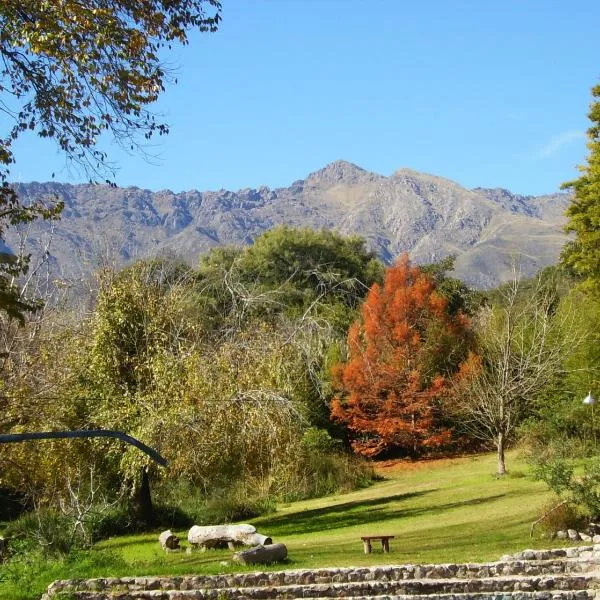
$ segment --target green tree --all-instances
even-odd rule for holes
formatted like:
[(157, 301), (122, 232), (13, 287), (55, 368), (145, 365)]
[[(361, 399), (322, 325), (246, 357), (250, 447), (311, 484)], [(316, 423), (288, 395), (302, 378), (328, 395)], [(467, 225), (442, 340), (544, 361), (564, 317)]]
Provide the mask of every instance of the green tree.
[[(0, 133), (0, 249), (3, 245), (6, 228), (39, 216), (54, 216), (61, 206), (49, 207), (39, 204), (23, 205), (9, 182), (10, 167), (16, 160), (13, 150), (14, 141), (27, 130), (54, 140), (69, 160), (94, 179), (113, 172), (106, 153), (98, 148), (97, 142), (105, 132), (126, 149), (141, 149), (140, 141), (168, 133), (168, 126), (156, 118), (147, 106), (157, 100), (171, 77), (159, 58), (163, 48), (174, 43), (187, 44), (189, 28), (214, 32), (221, 18), (221, 6), (217, 0), (146, 0), (142, 2), (131, 0), (64, 0), (57, 2), (46, 0), (4, 0), (0, 4), (0, 108), (9, 130)], [(27, 270), (27, 261), (17, 260), (5, 251), (0, 256), (0, 309), (19, 318), (29, 307), (20, 296), (15, 279)]]
[(258, 237), (252, 245), (242, 249), (215, 249), (201, 260), (200, 269), (204, 288), (214, 300), (210, 307), (215, 316), (215, 327), (218, 321), (240, 324), (243, 319), (267, 319), (283, 313), (294, 319), (311, 317), (326, 319), (340, 333), (345, 333), (354, 316), (352, 311), (358, 307), (372, 284), (382, 279), (383, 265), (366, 247), (364, 240), (357, 236), (344, 236), (331, 231), (279, 226)]
[(459, 279), (450, 276), (448, 273), (454, 270), (456, 257), (455, 255), (451, 255), (435, 263), (427, 264), (420, 267), (422, 272), (430, 276), (434, 281), (436, 285), (436, 291), (447, 300), (448, 304), (447, 310), (451, 315), (455, 315), (460, 312), (467, 315), (472, 315), (485, 303), (486, 299), (484, 292), (478, 291), (470, 288), (463, 282)]
[(592, 96), (597, 99), (592, 102), (588, 116), (592, 123), (587, 132), (589, 153), (586, 165), (580, 167), (581, 174), (579, 178), (573, 181), (563, 184), (564, 188), (573, 190), (574, 197), (566, 213), (568, 217), (567, 231), (575, 232), (575, 239), (564, 247), (562, 261), (576, 273), (586, 279), (597, 292), (600, 281), (600, 98), (600, 85), (596, 85), (592, 90)]

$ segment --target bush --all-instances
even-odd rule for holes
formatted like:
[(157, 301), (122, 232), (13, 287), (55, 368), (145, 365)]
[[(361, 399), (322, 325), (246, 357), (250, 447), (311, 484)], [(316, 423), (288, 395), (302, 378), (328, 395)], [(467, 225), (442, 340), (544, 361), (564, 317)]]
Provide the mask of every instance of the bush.
[(339, 449), (340, 445), (339, 441), (332, 438), (327, 430), (311, 427), (303, 434), (302, 442), (305, 449), (311, 454), (318, 453), (327, 454)]
[(364, 459), (341, 452), (334, 452), (324, 453), (311, 448), (305, 448), (304, 456), (300, 457), (295, 471), (286, 485), (279, 492), (277, 496), (288, 501), (292, 501), (313, 498), (331, 494), (348, 492), (357, 489), (367, 487), (377, 478), (372, 466)]
[(236, 485), (216, 490), (208, 496), (187, 481), (179, 481), (162, 485), (157, 491), (157, 519), (165, 526), (172, 528), (185, 528), (195, 524), (199, 525), (220, 524), (251, 519), (275, 511), (275, 498), (262, 492), (261, 485), (254, 489), (250, 486)]
[(548, 534), (553, 534), (560, 530), (565, 531), (569, 529), (580, 530), (585, 524), (585, 520), (578, 510), (576, 506), (571, 503), (567, 502), (560, 503), (559, 498), (546, 504), (542, 510), (542, 515), (545, 515), (543, 519), (539, 524), (539, 529)]
[(198, 524), (204, 525), (244, 521), (263, 515), (275, 512), (276, 508), (276, 502), (274, 498), (266, 496), (251, 497), (244, 494), (234, 493), (230, 496), (226, 496), (221, 498), (216, 497), (212, 498), (207, 502), (204, 514), (199, 517)]
[(600, 456), (585, 460), (582, 469), (576, 470), (573, 460), (560, 457), (547, 456), (538, 458), (534, 464), (534, 476), (538, 479), (544, 481), (557, 496), (575, 506), (581, 514), (591, 519), (597, 519), (600, 515)]
[[(81, 542), (68, 519), (58, 512), (51, 509), (41, 509), (36, 511), (32, 511), (24, 514), (8, 524), (5, 530), (5, 536), (19, 541), (19, 547), (23, 550), (29, 550), (38, 545), (45, 555), (63, 555), (68, 553)], [(14, 541), (11, 546), (14, 551), (15, 546)]]
[[(140, 530), (140, 526), (136, 527), (135, 521), (125, 505), (118, 505), (108, 508), (102, 506), (87, 516), (85, 523), (77, 526), (74, 520), (54, 509), (44, 508), (29, 512), (8, 523), (5, 532), (5, 536), (18, 540), (21, 547), (31, 549), (38, 545), (45, 555), (66, 555), (74, 549), (90, 547), (96, 541), (113, 536)], [(14, 542), (10, 545), (14, 549)]]

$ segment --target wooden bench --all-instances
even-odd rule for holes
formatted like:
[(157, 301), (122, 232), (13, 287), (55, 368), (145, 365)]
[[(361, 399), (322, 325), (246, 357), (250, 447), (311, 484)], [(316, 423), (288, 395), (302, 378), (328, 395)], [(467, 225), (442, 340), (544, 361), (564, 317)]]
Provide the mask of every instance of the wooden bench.
[(396, 536), (390, 535), (378, 535), (374, 536), (360, 536), (363, 543), (364, 549), (365, 554), (370, 554), (372, 550), (371, 544), (372, 540), (381, 540), (383, 552), (385, 553), (389, 553), (389, 540), (394, 538)]

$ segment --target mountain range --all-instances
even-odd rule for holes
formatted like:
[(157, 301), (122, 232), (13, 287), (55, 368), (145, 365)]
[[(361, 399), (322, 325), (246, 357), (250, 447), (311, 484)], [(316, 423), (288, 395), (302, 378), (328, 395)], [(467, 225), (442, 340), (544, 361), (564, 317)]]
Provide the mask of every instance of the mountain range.
[[(450, 254), (456, 255), (456, 275), (472, 286), (482, 288), (494, 286), (510, 277), (515, 263), (522, 275), (529, 276), (545, 266), (555, 263), (566, 240), (564, 212), (571, 198), (563, 193), (540, 196), (522, 196), (503, 189), (466, 189), (450, 180), (402, 168), (389, 176), (372, 173), (346, 161), (336, 161), (285, 188), (247, 188), (236, 191), (191, 191), (176, 193), (167, 190), (155, 192), (135, 187), (122, 188), (105, 185), (76, 185), (57, 183), (30, 183), (17, 185), (20, 197), (30, 200), (57, 197), (64, 201), (64, 210), (58, 223), (37, 222), (27, 235), (26, 247), (35, 254), (44, 251), (51, 231), (52, 241), (48, 249), (53, 270), (67, 277), (79, 277), (107, 261), (120, 265), (135, 259), (170, 253), (181, 257), (193, 264), (201, 254), (216, 246), (249, 244), (263, 232), (280, 224), (335, 230), (344, 234), (358, 234), (365, 238), (367, 245), (389, 264), (405, 250), (418, 263), (434, 262)], [(14, 249), (18, 241), (13, 229), (8, 231), (7, 244)]]

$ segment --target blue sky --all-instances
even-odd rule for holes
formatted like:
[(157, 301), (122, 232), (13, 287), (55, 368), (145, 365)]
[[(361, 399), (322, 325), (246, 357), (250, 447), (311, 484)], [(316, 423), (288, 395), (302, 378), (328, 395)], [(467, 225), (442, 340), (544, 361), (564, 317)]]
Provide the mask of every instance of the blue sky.
[[(581, 0), (223, 0), (223, 21), (218, 34), (194, 34), (188, 47), (175, 49), (167, 59), (178, 75), (178, 85), (169, 88), (155, 109), (170, 123), (172, 133), (147, 150), (156, 157), (150, 163), (138, 156), (130, 156), (109, 145), (112, 158), (121, 166), (115, 179), (118, 185), (174, 190), (285, 186), (334, 160), (344, 159), (387, 176), (402, 166), (448, 178), (468, 187), (503, 187), (522, 194), (554, 193), (562, 182), (577, 176), (576, 165), (586, 160), (585, 134), (591, 86), (600, 82), (600, 2)], [(28, 137), (17, 143), (13, 179), (46, 181), (54, 171), (58, 181), (81, 181), (83, 177), (64, 168), (64, 159), (53, 145)]]

